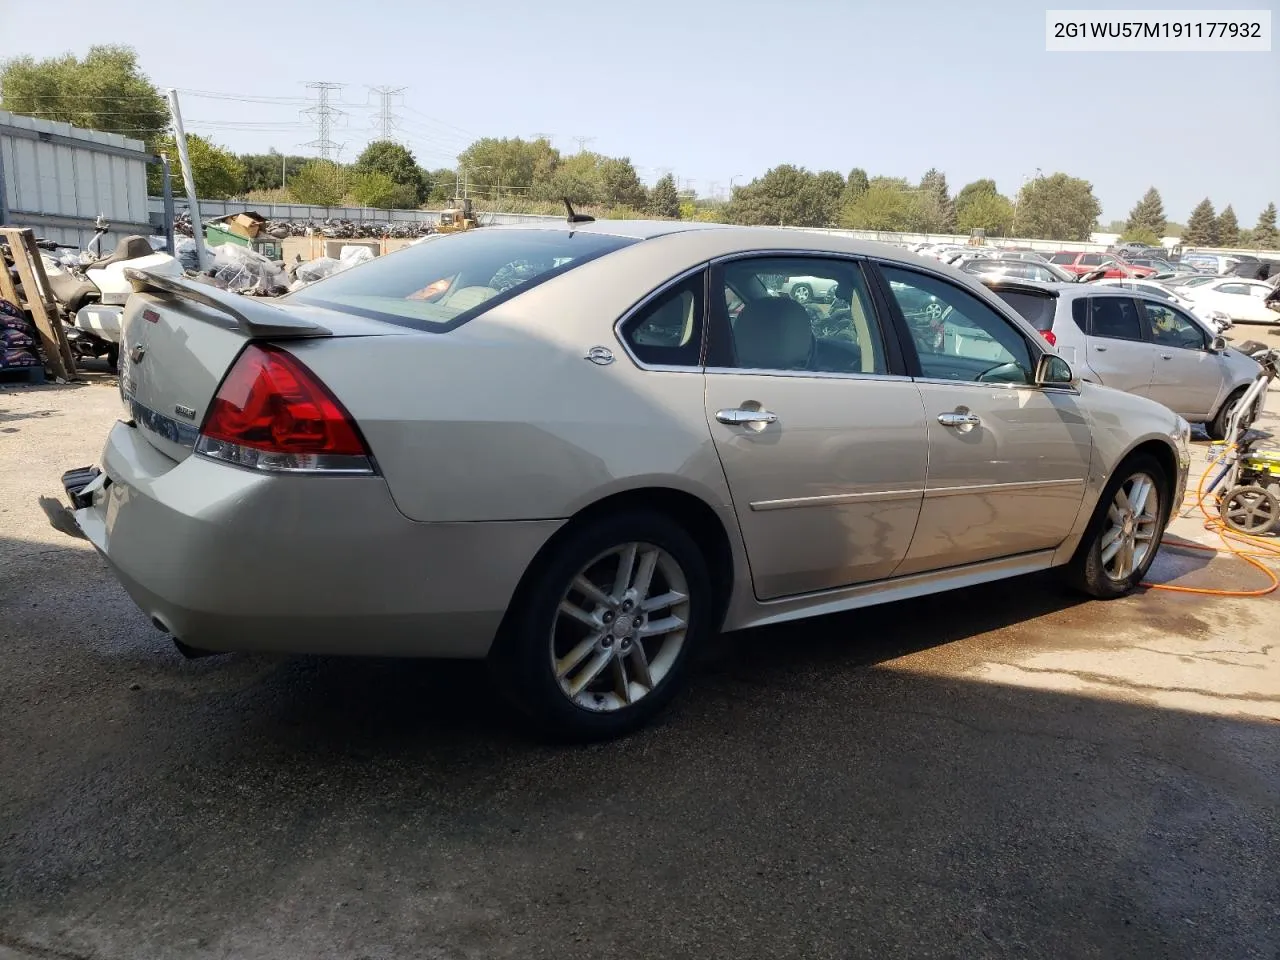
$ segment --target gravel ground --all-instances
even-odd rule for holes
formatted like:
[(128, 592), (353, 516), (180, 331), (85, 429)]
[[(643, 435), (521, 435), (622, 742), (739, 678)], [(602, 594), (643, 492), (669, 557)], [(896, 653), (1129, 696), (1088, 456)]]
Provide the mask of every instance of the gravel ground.
[[(1227, 600), (1149, 592), (1110, 604), (1084, 603), (1041, 576), (733, 637), (659, 725), (623, 742), (569, 750), (535, 742), (495, 703), (476, 664), (233, 656), (186, 662), (144, 621), (91, 548), (50, 528), (35, 499), (58, 494), (61, 470), (95, 462), (118, 401), (106, 379), (90, 385), (0, 391), (0, 958), (131, 958), (1070, 957), (1260, 958), (1280, 956), (1280, 658), (1276, 599)], [(1164, 553), (1153, 579), (1220, 587), (1259, 579), (1237, 561)], [(1198, 523), (1186, 519), (1174, 531), (1204, 540)]]

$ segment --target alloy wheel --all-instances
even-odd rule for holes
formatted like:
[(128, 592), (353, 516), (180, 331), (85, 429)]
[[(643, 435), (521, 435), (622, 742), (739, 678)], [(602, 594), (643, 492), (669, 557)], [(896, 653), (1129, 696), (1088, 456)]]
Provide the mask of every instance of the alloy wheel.
[(678, 660), (689, 624), (689, 590), (685, 573), (672, 555), (654, 544), (631, 542), (616, 547), (594, 558), (574, 577), (558, 605), (550, 637), (550, 662), (561, 691), (575, 704), (587, 710), (606, 712), (624, 709), (657, 689)]
[(1101, 562), (1107, 577), (1115, 581), (1125, 581), (1141, 568), (1156, 548), (1159, 529), (1159, 492), (1155, 480), (1145, 472), (1138, 472), (1129, 477), (1118, 489), (1107, 513), (1108, 523), (1101, 537)]

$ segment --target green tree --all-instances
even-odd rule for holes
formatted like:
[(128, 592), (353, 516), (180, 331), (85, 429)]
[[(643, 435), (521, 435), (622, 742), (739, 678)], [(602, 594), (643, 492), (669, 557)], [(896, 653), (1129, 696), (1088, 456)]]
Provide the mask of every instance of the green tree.
[(1229, 203), (1217, 217), (1216, 223), (1217, 243), (1225, 247), (1236, 247), (1240, 242), (1240, 230), (1237, 217), (1232, 207)]
[(905, 182), (884, 178), (876, 178), (870, 182), (868, 189), (842, 210), (838, 225), (844, 228), (883, 231), (903, 231), (907, 229), (911, 218), (911, 195), (905, 186)]
[[(504, 189), (512, 189), (527, 193), (536, 182), (546, 185), (548, 189), (561, 159), (560, 155), (544, 137), (529, 142), (521, 138), (498, 138), (486, 137), (475, 141), (459, 155), (459, 169), (463, 171), (472, 183), (499, 185)], [(555, 199), (553, 190), (543, 198)]]
[(446, 168), (439, 168), (429, 171), (419, 171), (424, 174), (423, 181), (428, 193), (426, 202), (430, 205), (435, 206), (446, 203), (457, 192), (457, 171)]
[(125, 46), (100, 45), (91, 47), (83, 60), (71, 54), (37, 61), (28, 56), (11, 59), (0, 65), (0, 107), (18, 114), (67, 123), (80, 127), (121, 134), (144, 141), (153, 148), (170, 121), (167, 103), (149, 79), (139, 70), (135, 51)]
[(285, 157), (274, 149), (265, 154), (243, 154), (238, 157), (244, 172), (242, 192), (279, 189), (284, 188), (288, 179), (298, 172), (308, 161), (307, 157), (292, 155)]
[(669, 173), (660, 178), (649, 192), (647, 207), (648, 213), (659, 218), (676, 219), (679, 215), (680, 200), (673, 176)]
[(387, 209), (413, 209), (418, 205), (417, 192), (413, 186), (395, 183), (387, 174), (380, 171), (354, 170), (350, 190), (352, 196), (363, 206)]
[(295, 201), (302, 204), (325, 206), (339, 205), (346, 192), (346, 180), (345, 171), (337, 164), (323, 160), (315, 160), (304, 165), (288, 184), (289, 191)]
[(1217, 243), (1216, 228), (1216, 219), (1213, 206), (1209, 199), (1205, 198), (1194, 208), (1188, 221), (1186, 229), (1181, 238), (1183, 244), (1187, 246), (1213, 246)]
[(1275, 249), (1280, 248), (1280, 237), (1277, 230), (1277, 210), (1275, 202), (1271, 202), (1260, 214), (1257, 223), (1252, 232), (1252, 242), (1258, 249)]
[(935, 168), (930, 168), (922, 178), (912, 206), (919, 223), (918, 229), (932, 233), (952, 233), (956, 228), (956, 211), (954, 202), (950, 196), (945, 174)]
[[(846, 184), (839, 174), (815, 174), (804, 168), (785, 164), (773, 168), (741, 188), (736, 188), (726, 210), (726, 217), (733, 223), (752, 225), (828, 226), (835, 222), (842, 192)], [(834, 190), (836, 181), (840, 181), (840, 190)]]
[[(244, 184), (244, 167), (237, 156), (198, 135), (186, 134), (187, 146), (198, 199), (224, 199), (240, 194)], [(186, 196), (185, 183), (178, 161), (178, 154), (173, 136), (164, 136), (152, 145), (156, 151), (166, 153), (171, 160), (171, 177), (174, 196)], [(163, 170), (159, 164), (148, 166), (148, 189), (152, 196), (159, 196), (162, 190)]]
[(1129, 243), (1139, 243), (1155, 247), (1160, 246), (1162, 238), (1150, 229), (1143, 227), (1126, 229), (1119, 237), (1120, 242)]
[(869, 179), (865, 170), (861, 168), (852, 168), (846, 179), (846, 187), (847, 193), (845, 199), (851, 202), (867, 190), (869, 186)]
[(957, 228), (959, 232), (968, 234), (975, 229), (982, 229), (987, 237), (998, 237), (1008, 235), (1012, 224), (1014, 211), (1012, 203), (1005, 197), (993, 190), (989, 192), (970, 193), (962, 206), (957, 197)]
[(1156, 237), (1156, 244), (1165, 235), (1166, 219), (1161, 197), (1157, 189), (1152, 185), (1130, 212), (1123, 231), (1126, 236), (1142, 232)]
[(994, 179), (984, 178), (966, 184), (955, 197), (955, 204), (957, 216), (961, 213), (965, 206), (983, 195), (998, 195), (998, 190)]
[(532, 194), (535, 199), (557, 201), (566, 198), (576, 204), (598, 204), (604, 201), (604, 189), (602, 166), (608, 158), (590, 151), (582, 151), (559, 160), (553, 167), (549, 179), (535, 179)]
[(628, 157), (606, 159), (600, 166), (600, 178), (603, 197), (603, 201), (610, 206), (619, 206), (642, 209), (647, 201), (647, 193)]
[(1014, 223), (1011, 231), (1014, 235), (1053, 240), (1086, 241), (1094, 230), (1101, 207), (1088, 181), (1057, 172), (1047, 177), (1039, 177), (1026, 183), (1020, 192)]
[[(426, 191), (416, 161), (411, 151), (402, 145), (389, 140), (371, 142), (362, 152), (353, 165), (353, 172), (358, 174), (381, 173), (396, 185), (407, 188), (412, 192), (413, 200), (408, 206), (415, 207), (426, 197)], [(406, 195), (402, 190), (397, 197), (402, 201)]]

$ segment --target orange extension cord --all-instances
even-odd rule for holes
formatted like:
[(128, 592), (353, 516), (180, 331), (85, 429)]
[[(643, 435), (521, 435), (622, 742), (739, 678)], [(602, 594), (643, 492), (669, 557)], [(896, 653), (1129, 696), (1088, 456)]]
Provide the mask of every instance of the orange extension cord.
[[(1161, 540), (1162, 545), (1170, 548), (1215, 553), (1229, 552), (1262, 572), (1270, 581), (1268, 586), (1252, 590), (1225, 590), (1143, 582), (1143, 586), (1153, 589), (1192, 594), (1228, 597), (1258, 597), (1268, 595), (1280, 588), (1280, 577), (1260, 560), (1280, 558), (1280, 540), (1247, 535), (1230, 529), (1219, 516), (1213, 514), (1206, 508), (1204, 486), (1213, 468), (1221, 463), (1222, 456), (1212, 458), (1198, 482), (1195, 503), (1205, 517), (1204, 528), (1218, 534), (1226, 549), (1179, 541)], [(1247, 551), (1240, 549), (1235, 544), (1245, 544), (1255, 549)]]

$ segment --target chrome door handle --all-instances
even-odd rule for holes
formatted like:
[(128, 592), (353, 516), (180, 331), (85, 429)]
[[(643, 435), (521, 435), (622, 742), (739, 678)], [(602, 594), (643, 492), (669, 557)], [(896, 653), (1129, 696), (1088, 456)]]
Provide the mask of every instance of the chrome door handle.
[(940, 424), (951, 427), (965, 427), (978, 425), (982, 422), (977, 415), (966, 413), (951, 412), (938, 415), (937, 419)]
[(1170, 354), (1162, 354), (1160, 355), (1162, 359), (1168, 360), (1172, 359), (1172, 355)]
[(1094, 349), (1099, 352), (1105, 352), (1107, 349), (1107, 347), (1099, 345), (1094, 345)]
[(777, 421), (777, 415), (767, 410), (760, 409), (732, 408), (720, 410), (716, 414), (716, 419), (722, 423), (734, 425), (764, 425), (771, 424)]

